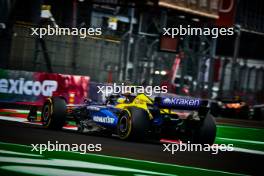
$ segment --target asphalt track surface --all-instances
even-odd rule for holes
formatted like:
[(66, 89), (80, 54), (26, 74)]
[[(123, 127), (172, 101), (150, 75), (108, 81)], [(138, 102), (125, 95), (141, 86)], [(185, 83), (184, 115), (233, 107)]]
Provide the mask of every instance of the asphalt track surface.
[(263, 169), (261, 165), (263, 166), (264, 156), (262, 155), (238, 152), (220, 152), (216, 155), (206, 152), (177, 152), (173, 155), (168, 152), (164, 152), (162, 144), (150, 142), (141, 143), (124, 141), (114, 137), (108, 137), (80, 134), (76, 132), (67, 130), (59, 131), (48, 130), (36, 125), (23, 123), (6, 121), (0, 120), (0, 141), (3, 142), (23, 144), (29, 145), (32, 144), (47, 144), (47, 141), (63, 143), (72, 144), (102, 144), (102, 151), (96, 153), (99, 154), (123, 157), (135, 159), (146, 160), (158, 162), (183, 165), (230, 172), (253, 175), (262, 175), (259, 173), (263, 173)]

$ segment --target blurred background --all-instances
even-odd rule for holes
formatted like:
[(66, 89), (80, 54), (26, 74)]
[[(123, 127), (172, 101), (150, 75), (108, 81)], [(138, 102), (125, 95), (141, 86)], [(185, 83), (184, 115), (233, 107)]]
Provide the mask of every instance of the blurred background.
[[(262, 104), (264, 100), (264, 61), (263, 54), (264, 32), (264, 1), (256, 0), (141, 0), (35, 0), (19, 1), (15, 0), (0, 0), (0, 68), (5, 69), (68, 74), (89, 76), (92, 82), (102, 83), (125, 82), (135, 85), (167, 85), (170, 92), (175, 93), (213, 99), (240, 99), (252, 105), (257, 104)], [(180, 25), (191, 25), (191, 27), (234, 27), (236, 33), (232, 36), (220, 36), (214, 39), (210, 36), (183, 36), (172, 39), (161, 35), (164, 27), (176, 27)], [(102, 27), (103, 36), (88, 36), (83, 39), (78, 36), (46, 36), (42, 39), (31, 35), (31, 27), (44, 27), (48, 25), (63, 27)]]
[[(263, 163), (264, 147), (264, 0), (259, 0), (0, 0), (0, 175), (24, 175), (28, 174), (55, 175), (105, 174), (120, 175), (160, 175), (164, 173), (172, 175), (260, 175), (264, 169), (258, 163)], [(113, 85), (113, 83), (137, 86), (168, 86), (169, 92), (175, 96), (181, 95), (208, 99), (211, 114), (216, 117), (217, 131), (214, 149), (221, 149), (222, 144), (234, 146), (234, 151), (220, 152), (216, 155), (206, 152), (179, 152), (171, 155), (154, 142), (135, 142), (116, 140), (116, 137), (82, 135), (65, 131), (47, 130), (41, 127), (41, 122), (32, 121), (32, 116), (37, 116), (38, 120), (42, 119), (40, 110), (48, 96), (59, 96), (66, 100), (69, 106), (82, 103), (88, 98), (105, 105), (107, 94), (98, 94), (98, 86)], [(100, 153), (81, 155), (76, 153), (50, 152), (40, 156), (37, 152), (29, 151), (29, 147), (22, 145), (45, 144), (49, 141), (64, 144), (102, 144), (103, 149)], [(203, 28), (234, 28), (234, 35), (215, 38), (203, 35), (191, 36), (186, 35), (173, 38), (163, 36), (164, 28), (176, 28), (180, 25)], [(83, 38), (79, 36), (46, 36), (41, 39), (31, 35), (32, 29), (49, 26), (64, 28), (102, 28), (102, 35)], [(64, 126), (69, 130), (76, 130), (76, 123), (71, 121)], [(179, 144), (179, 140), (160, 140), (160, 143)], [(179, 111), (179, 115), (185, 113), (187, 111)]]

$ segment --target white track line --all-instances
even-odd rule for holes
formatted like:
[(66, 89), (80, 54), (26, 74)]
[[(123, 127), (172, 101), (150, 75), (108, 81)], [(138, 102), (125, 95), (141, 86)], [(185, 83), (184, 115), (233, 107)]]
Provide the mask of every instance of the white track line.
[(264, 155), (264, 152), (262, 151), (255, 150), (247, 149), (242, 148), (234, 147), (234, 151), (236, 152), (247, 153), (260, 155)]
[(237, 139), (225, 138), (217, 137), (217, 139), (229, 141), (241, 142), (245, 143), (258, 144), (262, 144), (263, 146), (264, 142), (260, 141), (248, 140)]
[[(9, 121), (20, 122), (28, 124), (41, 125), (39, 126), (43, 125), (39, 123), (30, 122), (26, 120), (28, 119), (24, 118), (10, 117), (4, 116), (0, 116), (0, 120), (5, 120)], [(63, 127), (63, 129), (72, 130), (77, 130), (77, 127), (76, 127), (67, 126)]]
[(15, 111), (17, 113), (29, 113), (29, 110), (25, 110), (13, 109), (0, 109), (3, 110), (14, 112)]
[(26, 118), (22, 118), (10, 117), (4, 116), (0, 116), (0, 120), (14, 121), (17, 122), (25, 122), (28, 120)]

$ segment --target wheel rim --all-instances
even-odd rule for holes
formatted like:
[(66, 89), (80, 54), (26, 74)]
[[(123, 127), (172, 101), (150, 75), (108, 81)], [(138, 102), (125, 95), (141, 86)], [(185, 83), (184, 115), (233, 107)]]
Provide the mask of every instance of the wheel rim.
[(43, 121), (46, 122), (49, 120), (50, 113), (50, 109), (48, 105), (46, 105), (45, 107), (44, 105), (43, 114)]
[(122, 116), (120, 120), (120, 128), (119, 128), (122, 133), (125, 133), (127, 131), (128, 125), (128, 120), (126, 116)]
[(124, 139), (128, 138), (131, 130), (131, 123), (128, 115), (124, 115), (120, 118), (119, 123), (119, 137), (123, 139)]

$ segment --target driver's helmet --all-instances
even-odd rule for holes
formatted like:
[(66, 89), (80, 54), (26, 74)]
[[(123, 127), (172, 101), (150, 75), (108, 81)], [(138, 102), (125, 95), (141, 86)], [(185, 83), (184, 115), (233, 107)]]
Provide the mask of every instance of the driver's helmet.
[(120, 104), (118, 103), (124, 103), (126, 101), (126, 97), (122, 95), (118, 94), (111, 94), (110, 96), (106, 97), (106, 104), (110, 104), (115, 105), (116, 103)]
[(125, 103), (126, 101), (126, 97), (122, 96), (118, 98), (117, 98), (116, 102), (119, 104)]

